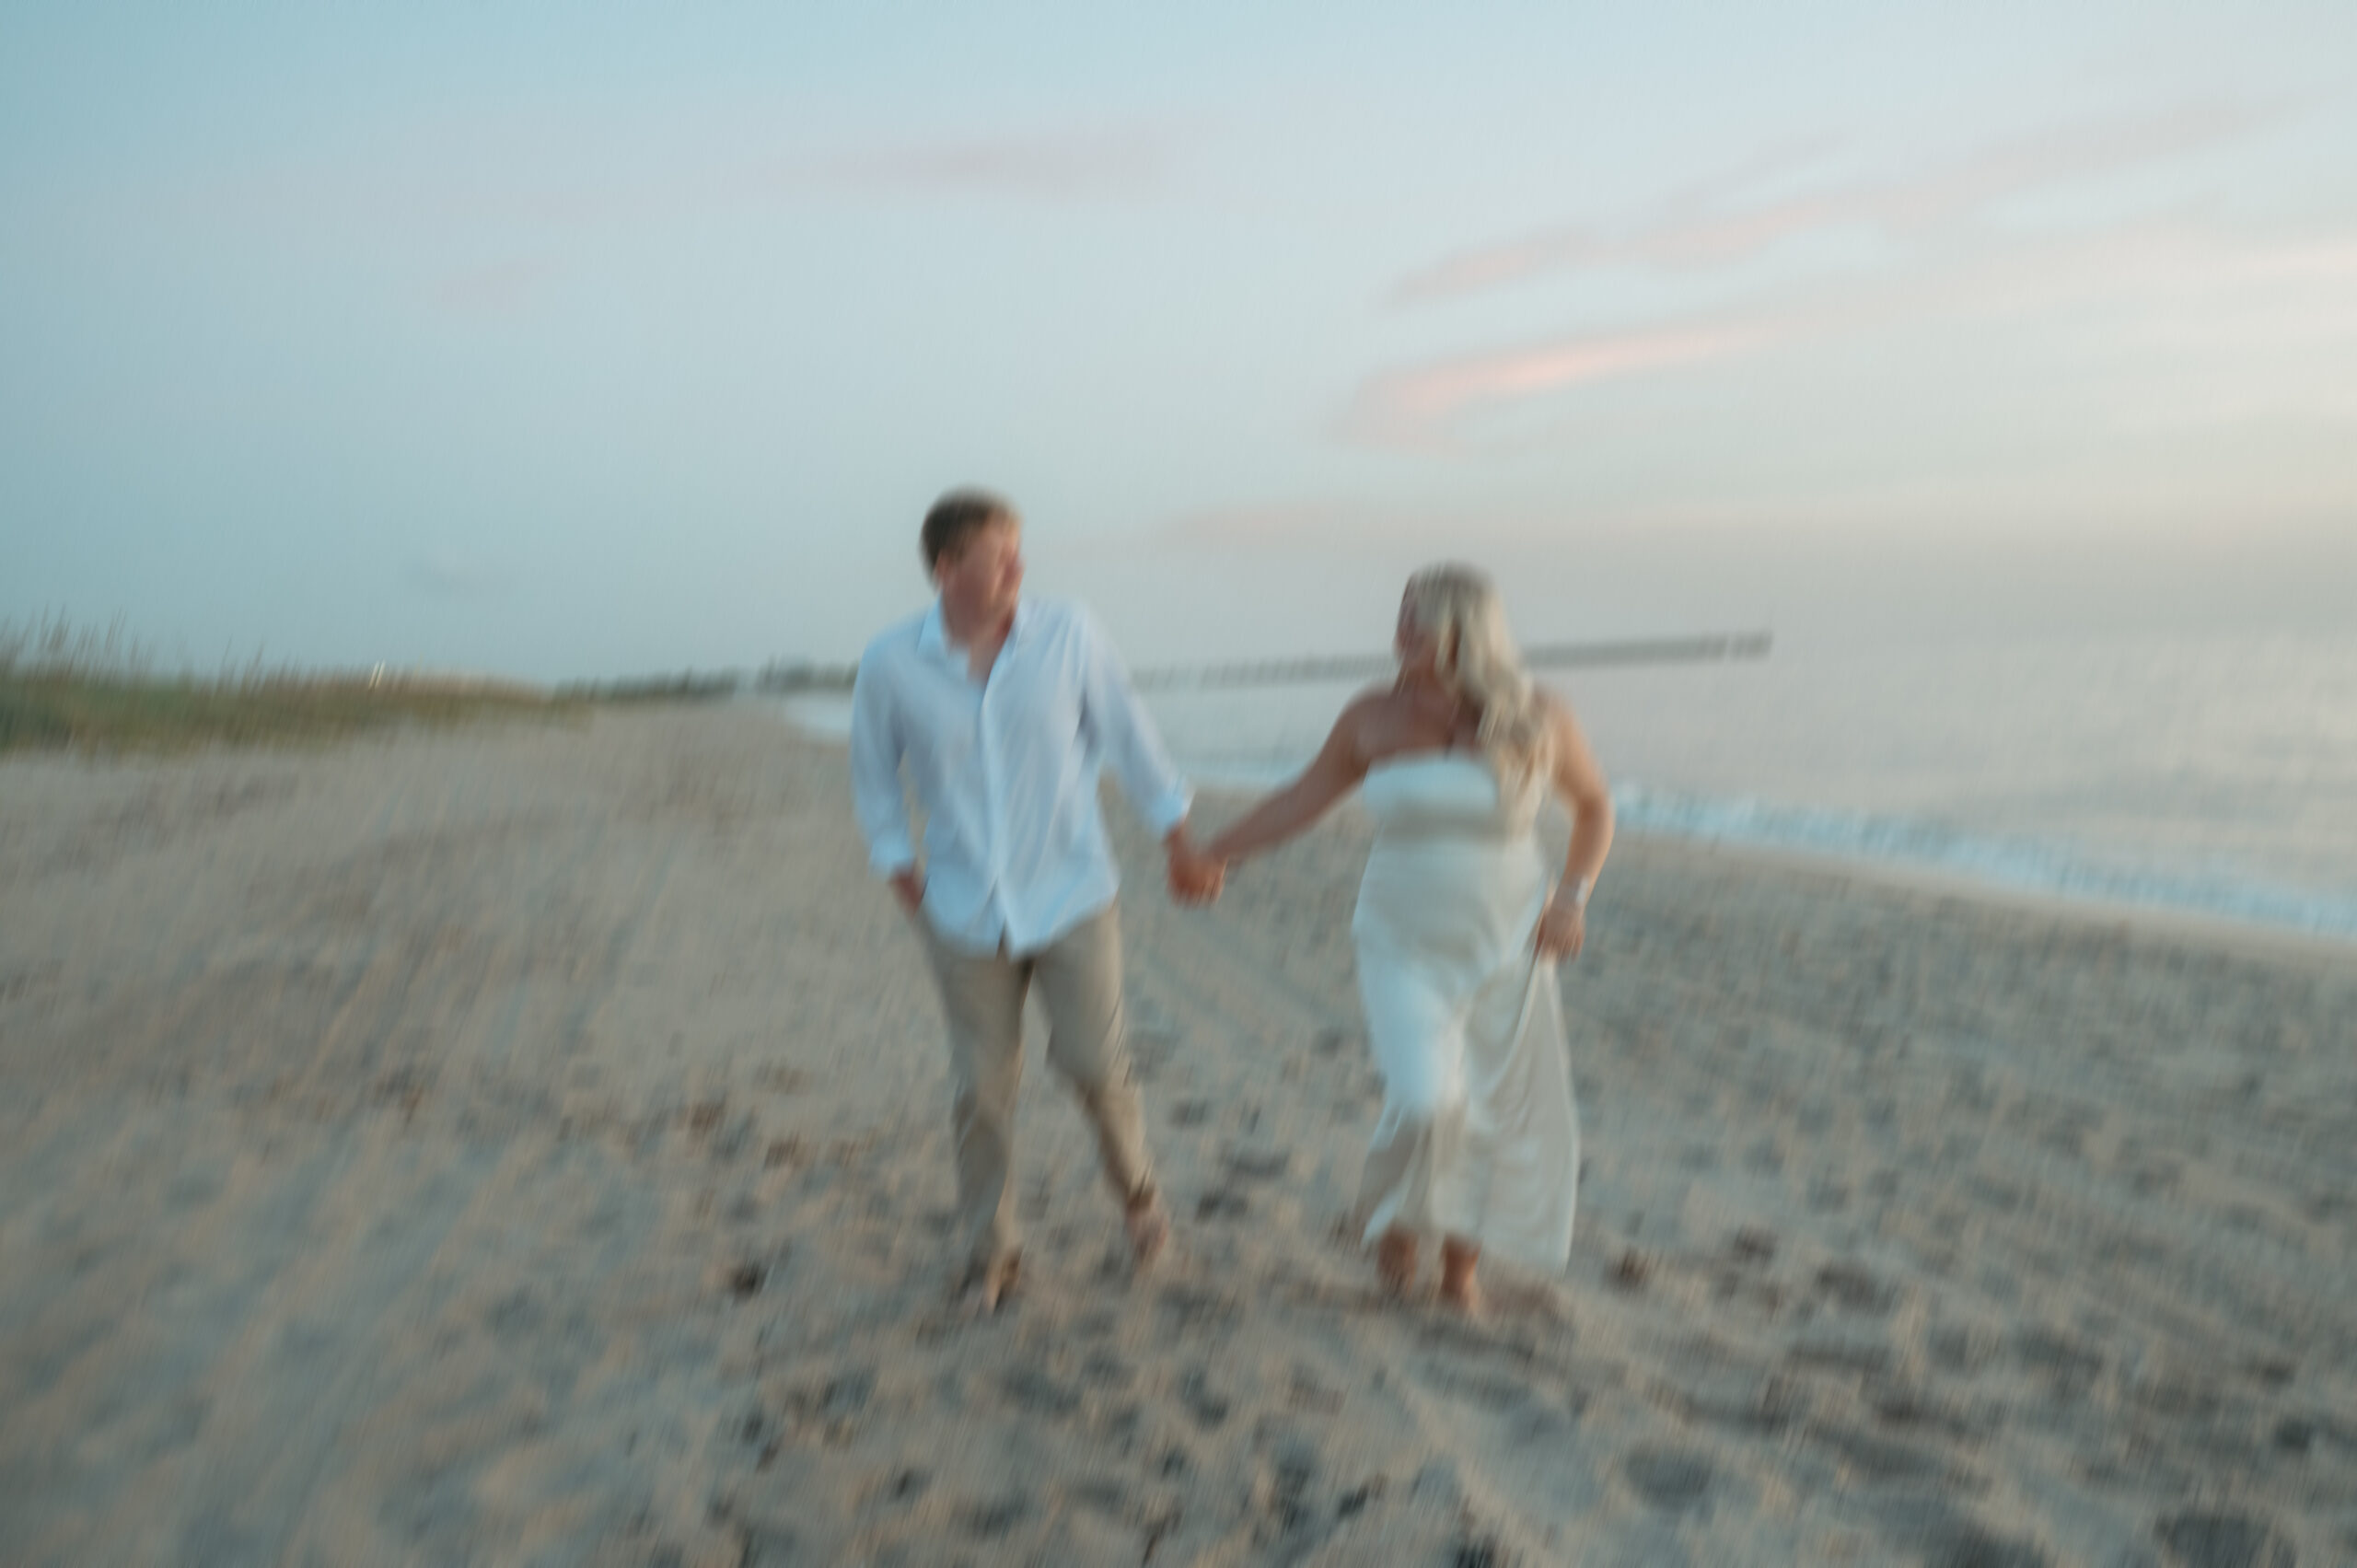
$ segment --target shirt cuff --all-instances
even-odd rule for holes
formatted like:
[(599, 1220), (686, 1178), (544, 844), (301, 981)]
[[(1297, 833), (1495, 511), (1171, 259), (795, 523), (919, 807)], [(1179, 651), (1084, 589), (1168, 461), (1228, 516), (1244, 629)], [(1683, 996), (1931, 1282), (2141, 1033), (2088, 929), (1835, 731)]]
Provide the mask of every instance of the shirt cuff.
[(914, 868), (916, 861), (912, 849), (905, 844), (878, 844), (871, 849), (870, 866), (878, 877), (888, 879), (898, 873)]
[(1144, 815), (1157, 839), (1165, 837), (1188, 818), (1191, 809), (1192, 791), (1182, 784), (1157, 799)]

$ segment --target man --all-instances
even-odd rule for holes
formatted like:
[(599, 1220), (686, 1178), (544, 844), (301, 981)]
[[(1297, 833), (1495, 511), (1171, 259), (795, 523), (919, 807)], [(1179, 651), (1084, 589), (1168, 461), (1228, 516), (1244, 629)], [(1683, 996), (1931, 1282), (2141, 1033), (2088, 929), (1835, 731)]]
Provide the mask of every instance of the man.
[[(1132, 805), (1165, 842), (1172, 891), (1191, 901), (1215, 894), (1222, 873), (1195, 852), (1186, 830), (1190, 801), (1105, 634), (1081, 607), (1022, 597), (1021, 519), (1001, 497), (969, 489), (945, 494), (923, 520), (920, 545), (938, 597), (931, 608), (884, 631), (864, 652), (855, 683), (851, 752), (856, 809), (872, 861), (923, 937), (941, 998), (950, 1051), (963, 1292), (973, 1308), (993, 1311), (1016, 1279), (1020, 1255), (1011, 1166), (1027, 993), (1036, 981), (1050, 1025), (1049, 1056), (1094, 1126), (1105, 1173), (1120, 1200), (1137, 1267), (1150, 1265), (1169, 1234), (1144, 1139), (1142, 1109), (1125, 1039), (1115, 871), (1098, 804), (1099, 767), (1109, 762)], [(911, 842), (903, 774), (925, 812), (923, 859)]]

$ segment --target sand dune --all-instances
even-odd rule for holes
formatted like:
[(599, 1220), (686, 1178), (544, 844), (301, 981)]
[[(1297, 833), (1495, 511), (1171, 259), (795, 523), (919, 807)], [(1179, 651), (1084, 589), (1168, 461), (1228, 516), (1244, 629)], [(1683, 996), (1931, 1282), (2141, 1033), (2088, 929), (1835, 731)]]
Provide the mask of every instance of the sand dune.
[(1025, 1113), (1026, 1287), (1008, 1314), (968, 1324), (945, 1301), (948, 1098), (935, 1006), (911, 938), (863, 867), (841, 757), (748, 706), (605, 715), (585, 729), (495, 729), (370, 742), (329, 754), (0, 765), (0, 1562), (10, 1563), (1589, 1563), (2282, 1564), (2357, 1562), (2357, 955), (2003, 904), (1631, 839), (1615, 852), (1583, 959), (1564, 975), (1589, 1166), (1572, 1269), (1559, 1281), (1497, 1276), (1486, 1323), (1383, 1305), (1339, 1228), (1378, 1095), (1358, 1031), (1346, 927), (1364, 838), (1353, 819), (1240, 874), (1215, 912), (1169, 909), (1134, 831), (1123, 918), (1150, 1128), (1179, 1230), (1164, 1268), (1132, 1281), (1083, 1123), (1033, 1053)]

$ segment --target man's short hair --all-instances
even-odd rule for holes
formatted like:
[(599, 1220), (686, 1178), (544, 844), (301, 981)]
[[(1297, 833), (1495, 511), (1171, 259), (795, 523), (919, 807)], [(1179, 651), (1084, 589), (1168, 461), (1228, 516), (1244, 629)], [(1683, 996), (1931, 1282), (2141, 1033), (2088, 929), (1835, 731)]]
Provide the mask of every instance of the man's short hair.
[(1016, 521), (1018, 516), (1009, 502), (993, 493), (977, 488), (960, 488), (947, 493), (934, 504), (923, 522), (920, 540), (928, 571), (937, 570), (945, 559), (954, 561), (963, 551), (973, 534), (996, 523)]

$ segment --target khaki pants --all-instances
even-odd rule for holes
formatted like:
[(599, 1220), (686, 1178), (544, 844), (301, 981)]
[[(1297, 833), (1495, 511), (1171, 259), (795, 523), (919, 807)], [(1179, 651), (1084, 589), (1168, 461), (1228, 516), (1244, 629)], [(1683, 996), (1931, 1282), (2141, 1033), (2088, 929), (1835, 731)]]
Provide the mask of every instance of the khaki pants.
[(1013, 1176), (1014, 1125), (1022, 1071), (1024, 1006), (1028, 990), (1036, 980), (1049, 1025), (1048, 1059), (1070, 1086), (1094, 1129), (1106, 1178), (1125, 1206), (1153, 1194), (1153, 1173), (1144, 1139), (1142, 1105), (1126, 1041), (1118, 920), (1109, 906), (1035, 955), (970, 954), (948, 945), (918, 918), (942, 1000), (950, 1051), (960, 1241), (970, 1269), (986, 1269), (1019, 1249)]

